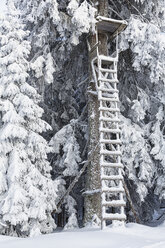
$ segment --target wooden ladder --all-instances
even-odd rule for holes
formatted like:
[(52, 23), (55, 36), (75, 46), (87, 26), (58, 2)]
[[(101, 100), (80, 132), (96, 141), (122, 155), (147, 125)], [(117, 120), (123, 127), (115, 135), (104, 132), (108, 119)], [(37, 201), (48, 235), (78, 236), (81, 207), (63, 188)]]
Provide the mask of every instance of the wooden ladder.
[[(122, 153), (121, 152), (121, 141), (120, 139), (121, 131), (119, 127), (119, 121), (120, 123), (119, 115), (120, 111), (118, 106), (119, 100), (117, 85), (118, 84), (117, 73), (118, 51), (118, 47), (114, 55), (110, 56), (99, 55), (98, 47), (97, 46), (96, 51), (97, 56), (93, 59), (91, 63), (94, 80), (96, 85), (96, 89), (98, 94), (99, 108), (99, 130), (100, 138), (99, 142), (100, 150), (100, 169), (101, 191), (101, 211), (102, 209), (101, 220), (102, 228), (109, 224), (114, 223), (114, 221), (119, 221), (119, 224), (123, 224), (126, 220), (126, 216), (124, 212), (124, 208), (126, 204), (124, 200), (124, 196), (125, 192), (123, 185), (123, 177), (122, 173), (123, 167), (121, 160)], [(96, 44), (99, 44), (98, 39)], [(115, 42), (118, 43), (118, 40)]]

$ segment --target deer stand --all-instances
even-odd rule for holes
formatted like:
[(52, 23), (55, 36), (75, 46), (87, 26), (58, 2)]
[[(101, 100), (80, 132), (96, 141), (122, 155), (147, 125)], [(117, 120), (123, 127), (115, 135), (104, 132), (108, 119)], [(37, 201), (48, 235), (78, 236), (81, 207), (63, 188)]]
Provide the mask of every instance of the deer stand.
[[(86, 221), (89, 221), (92, 215), (97, 215), (101, 220), (101, 224), (102, 228), (109, 224), (113, 223), (117, 221), (121, 224), (126, 220), (124, 209), (125, 205), (124, 196), (125, 191), (123, 185), (123, 177), (122, 172), (123, 166), (121, 162), (121, 144), (120, 135), (121, 131), (119, 125), (120, 120), (119, 117), (120, 111), (118, 106), (119, 100), (117, 85), (119, 83), (117, 77), (117, 71), (118, 55), (119, 51), (118, 46), (118, 35), (126, 26), (126, 21), (116, 20), (100, 16), (98, 16), (96, 26), (96, 34), (93, 40), (92, 48), (89, 46), (90, 59), (92, 80), (89, 92), (92, 96), (93, 100), (93, 104), (89, 112), (90, 116), (89, 118), (95, 118), (95, 125), (89, 130), (89, 136), (93, 143), (92, 146), (98, 144), (98, 150), (88, 166), (87, 177), (88, 177), (85, 201), (85, 205), (88, 209), (85, 214)], [(107, 48), (108, 40), (111, 41), (116, 38), (116, 44), (115, 48)], [(92, 133), (96, 137), (92, 138)], [(95, 183), (91, 182), (94, 178)], [(92, 202), (93, 206), (89, 207)], [(93, 128), (94, 132), (90, 132)]]

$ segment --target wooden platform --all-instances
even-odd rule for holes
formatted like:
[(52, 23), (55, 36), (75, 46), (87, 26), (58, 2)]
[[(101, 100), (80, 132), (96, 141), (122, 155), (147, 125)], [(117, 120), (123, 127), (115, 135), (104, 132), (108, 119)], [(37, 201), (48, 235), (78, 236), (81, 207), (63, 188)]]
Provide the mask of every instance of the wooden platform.
[(99, 32), (109, 33), (111, 38), (113, 39), (114, 38), (120, 33), (127, 27), (127, 22), (124, 20), (118, 20), (105, 17), (101, 16), (97, 16), (96, 18), (98, 22), (97, 23), (97, 27)]

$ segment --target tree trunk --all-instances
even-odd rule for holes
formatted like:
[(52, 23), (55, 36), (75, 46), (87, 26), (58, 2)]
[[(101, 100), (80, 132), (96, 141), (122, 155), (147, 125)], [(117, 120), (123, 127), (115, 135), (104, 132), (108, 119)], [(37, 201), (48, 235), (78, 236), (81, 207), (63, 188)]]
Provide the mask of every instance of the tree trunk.
[[(86, 179), (86, 191), (90, 191), (90, 194), (85, 194), (85, 199), (84, 206), (85, 210), (84, 221), (86, 223), (91, 221), (96, 214), (99, 219), (101, 219), (101, 195), (98, 189), (101, 189), (100, 175), (99, 150), (99, 112), (99, 105), (98, 96), (94, 94), (88, 93), (88, 115), (89, 137), (88, 160), (90, 161), (88, 165)], [(99, 49), (99, 53), (102, 54), (107, 55), (107, 36), (104, 34), (99, 34), (99, 43), (100, 41)], [(108, 14), (108, 0), (100, 0), (98, 7), (98, 15), (107, 16)], [(91, 54), (89, 54), (89, 68), (90, 80), (88, 90), (91, 92), (96, 92), (95, 84), (93, 78), (91, 67)], [(92, 34), (89, 40), (91, 49), (96, 43), (96, 36)], [(93, 149), (95, 149), (94, 154), (90, 154)], [(97, 2), (96, 0), (93, 0), (93, 4)]]

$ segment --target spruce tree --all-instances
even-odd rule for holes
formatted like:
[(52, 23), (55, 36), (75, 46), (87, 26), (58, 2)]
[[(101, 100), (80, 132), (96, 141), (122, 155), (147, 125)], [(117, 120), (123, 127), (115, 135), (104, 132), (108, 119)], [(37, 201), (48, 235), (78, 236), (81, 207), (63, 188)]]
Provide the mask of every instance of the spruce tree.
[(30, 44), (27, 40), (28, 31), (24, 31), (24, 27), (20, 21), (17, 11), (12, 1), (8, 1), (8, 15), (0, 19), (0, 124), (0, 180), (0, 233), (3, 234), (23, 236), (34, 235), (40, 233), (47, 233), (53, 230), (55, 226), (54, 221), (51, 216), (51, 212), (55, 209), (56, 191), (57, 184), (51, 180), (50, 172), (51, 168), (47, 159), (47, 155), (51, 150), (46, 140), (40, 134), (49, 130), (50, 126), (41, 118), (43, 114), (43, 110), (39, 105), (40, 97), (34, 87), (30, 86), (27, 82), (29, 66), (27, 59), (31, 49)]

